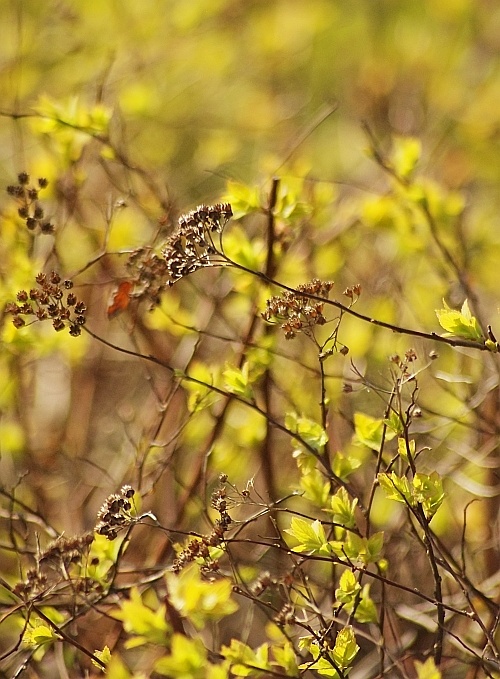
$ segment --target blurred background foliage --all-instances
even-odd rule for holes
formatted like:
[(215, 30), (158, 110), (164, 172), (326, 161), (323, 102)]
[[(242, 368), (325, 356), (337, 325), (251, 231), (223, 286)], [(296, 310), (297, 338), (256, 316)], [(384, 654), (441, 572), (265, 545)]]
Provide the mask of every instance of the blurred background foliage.
[[(262, 270), (265, 260), (265, 210), (273, 176), (280, 176), (277, 216), (276, 278), (292, 286), (316, 276), (336, 281), (332, 297), (360, 282), (363, 292), (357, 310), (388, 322), (440, 333), (435, 314), (443, 299), (457, 307), (472, 289), (474, 314), (498, 330), (498, 290), (500, 182), (500, 6), (496, 0), (271, 0), (106, 0), (0, 0), (2, 39), (0, 46), (0, 183), (6, 188), (22, 170), (51, 182), (40, 198), (56, 229), (55, 237), (27, 234), (12, 198), (2, 198), (0, 300), (9, 301), (43, 268), (55, 268), (71, 278), (89, 307), (89, 328), (110, 342), (151, 354), (222, 386), (224, 366), (240, 361), (243, 337), (271, 291), (240, 271), (203, 271), (176, 285), (152, 314), (136, 308), (109, 321), (105, 313), (114, 284), (126, 276), (125, 257), (115, 254), (145, 244), (155, 246), (171, 231), (179, 214), (199, 204), (230, 200), (237, 218), (227, 229), (227, 251), (237, 260)], [(263, 421), (251, 410), (235, 404), (218, 431), (222, 400), (189, 386), (178, 390), (166, 374), (83, 336), (78, 340), (44, 326), (15, 331), (4, 322), (0, 401), (1, 476), (4, 486), (13, 487), (26, 469), (20, 494), (61, 531), (75, 532), (90, 528), (103, 497), (124, 481), (138, 485), (145, 494), (154, 489), (150, 503), (165, 525), (200, 515), (204, 475), (224, 471), (239, 485), (262, 472)], [(436, 530), (462, 530), (460, 509), (473, 498), (496, 504), (490, 434), (496, 432), (496, 412), (486, 421), (476, 412), (498, 382), (495, 359), (441, 347), (432, 368), (425, 368), (431, 346), (347, 318), (339, 336), (350, 349), (349, 357), (335, 356), (328, 362), (331, 446), (366, 461), (371, 453), (352, 442), (354, 411), (384, 415), (383, 389), (391, 389), (393, 374), (387, 357), (415, 345), (420, 361), (421, 445), (430, 445), (423, 468), (442, 472), (455, 509), (435, 518)], [(318, 419), (317, 356), (308, 341), (284, 342), (259, 328), (250, 336), (259, 347), (273, 346), (273, 409), (278, 416), (290, 410)], [(472, 506), (473, 549), (489, 537), (490, 512)], [(270, 465), (294, 470), (289, 441), (277, 434)], [(373, 157), (372, 141), (365, 124), (405, 183), (394, 180)], [(398, 524), (381, 499), (373, 514), (382, 527)], [(261, 374), (270, 356), (256, 347), (250, 363)], [(291, 477), (276, 472), (276, 492), (287, 493)], [(375, 388), (356, 382), (349, 359)], [(421, 209), (428, 205), (438, 239)], [(354, 380), (354, 394), (345, 394), (341, 385)]]

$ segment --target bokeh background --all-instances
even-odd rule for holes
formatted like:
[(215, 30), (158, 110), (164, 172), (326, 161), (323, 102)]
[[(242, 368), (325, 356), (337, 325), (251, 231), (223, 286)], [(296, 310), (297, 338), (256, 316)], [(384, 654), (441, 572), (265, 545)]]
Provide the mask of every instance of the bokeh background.
[[(498, 333), (498, 267), (500, 263), (500, 6), (497, 0), (145, 0), (0, 0), (0, 186), (13, 185), (20, 170), (50, 179), (41, 199), (57, 230), (53, 238), (27, 234), (7, 193), (0, 200), (0, 300), (9, 301), (42, 269), (55, 268), (72, 277), (89, 310), (88, 327), (109, 342), (161, 358), (210, 382), (240, 356), (243, 332), (264, 304), (263, 290), (249, 278), (234, 272), (206, 271), (176, 286), (152, 315), (136, 307), (109, 321), (106, 312), (114, 286), (126, 277), (126, 252), (143, 245), (155, 246), (173, 230), (178, 215), (198, 205), (228, 199), (250, 216), (228, 230), (228, 250), (240, 260), (262, 269), (265, 257), (265, 209), (273, 176), (281, 177), (276, 219), (281, 242), (276, 277), (291, 286), (316, 276), (336, 280), (337, 297), (348, 286), (361, 283), (360, 311), (385, 321), (441, 333), (435, 313), (444, 299), (458, 307), (471, 290), (473, 312)], [(261, 453), (266, 427), (255, 413), (234, 405), (219, 429), (220, 402), (193, 415), (194, 389), (176, 387), (169, 375), (84, 336), (76, 340), (39, 327), (17, 332), (5, 321), (0, 369), (0, 473), (4, 487), (12, 489), (23, 474), (20, 496), (57, 530), (73, 533), (91, 529), (102, 499), (126, 481), (137, 485), (163, 524), (193, 530), (205, 504), (204, 494), (222, 471), (242, 487), (252, 477), (267, 492)], [(353, 441), (355, 411), (384, 416), (383, 389), (391, 389), (393, 374), (387, 357), (415, 345), (421, 368), (422, 445), (429, 445), (425, 466), (446, 476), (451, 500), (432, 526), (440, 533), (462, 535), (462, 511), (471, 499), (481, 499), (470, 508), (471, 551), (494, 550), (493, 522), (497, 520), (497, 407), (481, 413), (481, 408), (498, 384), (495, 360), (442, 347), (432, 369), (425, 366), (431, 346), (346, 319), (340, 339), (350, 348), (349, 358), (333, 357), (328, 382), (332, 409), (330, 435), (335, 447), (367, 461), (371, 455)], [(295, 344), (281, 342), (274, 367), (275, 412), (281, 417), (288, 408), (317, 417), (317, 366), (312, 346), (300, 340)], [(296, 469), (288, 440), (276, 435), (271, 463), (275, 493), (289, 492)], [(409, 187), (398, 185), (373, 157), (373, 142), (398, 169), (416, 164)], [(397, 532), (401, 516), (380, 503), (373, 515), (380, 526)], [(422, 195), (430, 207), (438, 235), (433, 234), (420, 209)], [(8, 551), (1, 557), (5, 570), (17, 567)], [(396, 539), (392, 552), (411, 562)], [(346, 381), (354, 385), (353, 395), (342, 390)], [(151, 549), (153, 561), (163, 548)]]

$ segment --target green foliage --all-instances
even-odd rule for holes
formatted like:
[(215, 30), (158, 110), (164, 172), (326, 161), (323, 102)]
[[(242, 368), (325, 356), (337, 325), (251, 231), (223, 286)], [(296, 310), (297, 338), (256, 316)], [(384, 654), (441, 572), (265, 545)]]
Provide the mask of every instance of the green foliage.
[(381, 446), (383, 438), (390, 440), (395, 436), (395, 432), (386, 428), (387, 423), (382, 419), (374, 418), (363, 413), (357, 412), (354, 416), (355, 437), (358, 442), (377, 452)]
[(294, 516), (291, 521), (290, 528), (285, 531), (294, 538), (298, 543), (293, 549), (298, 552), (304, 552), (312, 554), (322, 554), (326, 556), (331, 553), (331, 547), (327, 540), (324, 528), (319, 520), (309, 521)]
[(440, 310), (435, 310), (440, 326), (447, 331), (446, 336), (454, 336), (461, 337), (465, 339), (480, 341), (484, 339), (482, 333), (481, 329), (477, 320), (471, 313), (467, 299), (463, 303), (460, 311), (452, 310), (443, 299), (444, 308)]
[(155, 664), (154, 669), (160, 674), (165, 675), (173, 679), (225, 679), (228, 675), (226, 670), (221, 666), (214, 665), (207, 660), (207, 652), (200, 639), (190, 639), (181, 634), (173, 634), (171, 642), (171, 651), (170, 655), (161, 657)]
[(355, 515), (355, 509), (358, 503), (358, 498), (351, 499), (348, 494), (345, 488), (341, 487), (331, 498), (331, 508), (326, 510), (332, 513), (332, 521), (348, 528), (354, 528), (356, 524)]
[(429, 475), (418, 473), (410, 480), (406, 476), (398, 477), (394, 471), (389, 474), (384, 473), (378, 474), (378, 481), (385, 492), (388, 499), (391, 499), (414, 508), (421, 504), (427, 518), (432, 518), (441, 505), (444, 499), (444, 494), (442, 480), (439, 474), (436, 471)]
[(342, 574), (339, 580), (339, 586), (335, 592), (336, 600), (350, 613), (354, 612), (354, 618), (361, 623), (376, 623), (378, 618), (375, 604), (369, 595), (370, 586), (366, 585), (362, 588), (358, 582), (353, 572), (349, 570), (345, 570)]
[(229, 663), (232, 677), (262, 677), (267, 676), (266, 672), (285, 672), (287, 677), (299, 677), (299, 669), (297, 665), (295, 652), (291, 643), (285, 641), (282, 645), (265, 643), (254, 650), (246, 644), (233, 638), (230, 646), (222, 646), (221, 653)]
[(499, 664), (497, 516), (499, 343), (497, 339), (500, 181), (497, 102), (500, 90), (499, 9), (494, 2), (423, 0), (419, 3), (278, 0), (269, 4), (207, 0), (125, 3), (41, 3), (3, 3), (0, 140), (2, 165), (0, 298), (3, 310), (0, 405), (0, 675), (38, 679), (58, 673), (72, 679), (101, 670), (108, 679), (274, 677), (416, 676), (427, 679), (493, 676)]
[(254, 400), (253, 390), (249, 381), (249, 363), (246, 361), (241, 369), (231, 366), (227, 366), (223, 373), (224, 383), (224, 387), (228, 392), (236, 395), (248, 400)]
[(112, 112), (109, 108), (99, 104), (91, 107), (84, 106), (76, 97), (72, 97), (63, 104), (43, 95), (34, 109), (39, 116), (32, 121), (32, 129), (35, 134), (46, 137), (54, 147), (54, 152), (68, 163), (73, 162), (79, 159), (85, 146), (94, 136), (105, 135), (107, 132)]
[(329, 677), (333, 679), (337, 679), (345, 675), (345, 671), (349, 669), (353, 662), (359, 650), (352, 627), (346, 627), (338, 632), (333, 650), (321, 649), (317, 642), (304, 641), (303, 644), (312, 654), (314, 662), (301, 664), (299, 669), (309, 669), (314, 670), (321, 676)]
[(155, 603), (153, 608), (146, 605), (137, 588), (133, 588), (130, 592), (130, 599), (122, 602), (119, 610), (114, 612), (113, 616), (117, 619), (122, 621), (124, 629), (130, 636), (127, 642), (127, 648), (133, 648), (149, 643), (154, 644), (166, 645), (169, 637), (170, 631), (169, 627), (166, 621), (166, 606)]
[(310, 446), (319, 454), (328, 441), (328, 435), (320, 425), (307, 417), (301, 416), (294, 412), (286, 413), (285, 420), (285, 424), (291, 432), (299, 435), (299, 441), (302, 440)]
[(425, 662), (415, 661), (415, 670), (416, 670), (418, 679), (441, 679), (442, 675), (440, 671), (436, 666), (433, 658), (429, 657)]
[(231, 598), (232, 588), (231, 582), (227, 579), (221, 579), (217, 581), (207, 582), (201, 579), (198, 566), (193, 565), (184, 569), (179, 576), (167, 573), (166, 578), (170, 601), (176, 610), (182, 615), (188, 617), (196, 628), (201, 629), (210, 621), (218, 621), (236, 611), (239, 605)]
[(23, 636), (23, 643), (29, 646), (33, 646), (37, 647), (60, 640), (60, 637), (56, 631), (48, 625), (40, 621), (28, 626)]

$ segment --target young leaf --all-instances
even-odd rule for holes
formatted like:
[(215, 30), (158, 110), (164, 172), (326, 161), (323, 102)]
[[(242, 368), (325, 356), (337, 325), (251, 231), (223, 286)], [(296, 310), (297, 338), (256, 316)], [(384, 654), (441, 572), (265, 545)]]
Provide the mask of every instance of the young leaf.
[(332, 513), (332, 521), (348, 528), (354, 528), (356, 525), (354, 512), (358, 501), (356, 498), (351, 500), (345, 488), (341, 487), (331, 499), (331, 509), (325, 510)]
[(427, 518), (432, 518), (441, 505), (444, 499), (444, 493), (441, 476), (436, 472), (429, 475), (417, 473), (413, 480), (414, 491), (413, 494), (416, 502), (421, 503)]
[(351, 605), (353, 604), (357, 594), (361, 591), (361, 587), (357, 581), (354, 573), (347, 568), (342, 574), (339, 581), (339, 586), (335, 591), (335, 599), (340, 603), (347, 605)]
[(172, 636), (171, 649), (171, 654), (160, 658), (155, 664), (155, 670), (161, 674), (180, 679), (205, 679), (207, 667), (207, 652), (202, 642), (199, 638), (191, 639), (181, 634), (176, 633)]
[[(112, 656), (109, 648), (106, 644), (102, 650), (103, 651), (97, 650), (94, 651), (94, 655), (106, 665), (110, 662)], [(96, 661), (92, 659), (92, 664), (102, 670), (103, 669)]]
[(241, 369), (234, 366), (227, 365), (223, 373), (224, 381), (224, 387), (228, 392), (241, 397), (250, 401), (254, 399), (253, 389), (252, 388), (249, 379), (249, 365), (246, 361)]
[(313, 469), (312, 471), (302, 474), (300, 480), (300, 487), (304, 492), (304, 497), (312, 502), (319, 507), (324, 507), (327, 503), (330, 492), (330, 486), (329, 482), (325, 481), (324, 477), (318, 469)]
[(441, 679), (442, 676), (440, 670), (435, 666), (435, 662), (433, 658), (429, 657), (425, 662), (415, 661), (415, 670), (416, 670), (418, 679)]
[(39, 621), (33, 626), (29, 626), (24, 633), (22, 641), (25, 645), (37, 647), (46, 644), (59, 640), (61, 638), (53, 628), (46, 624)]
[(377, 478), (381, 488), (385, 491), (387, 498), (405, 504), (412, 506), (415, 504), (411, 487), (409, 481), (405, 476), (399, 478), (393, 471), (391, 474), (379, 473)]
[(284, 669), (287, 677), (300, 677), (296, 654), (292, 644), (290, 642), (286, 641), (282, 647), (274, 644), (271, 648), (275, 660), (271, 662), (271, 664)]
[(295, 413), (287, 413), (285, 419), (285, 424), (288, 429), (294, 433), (296, 433), (307, 443), (319, 453), (321, 452), (328, 441), (328, 436), (324, 429), (316, 422), (308, 418), (299, 416)]
[(337, 452), (334, 457), (332, 465), (332, 470), (337, 477), (343, 481), (346, 481), (353, 472), (361, 466), (361, 461), (352, 456), (345, 456), (342, 452)]
[(355, 620), (361, 623), (376, 623), (378, 620), (377, 610), (375, 604), (369, 595), (370, 584), (366, 584), (363, 588), (359, 601), (354, 614)]
[(323, 552), (330, 553), (323, 526), (319, 520), (311, 522), (301, 518), (293, 517), (291, 521), (290, 529), (286, 529), (285, 532), (292, 536), (300, 543), (294, 547), (294, 551), (314, 553)]
[(216, 621), (235, 612), (239, 607), (231, 597), (232, 587), (230, 580), (222, 578), (214, 581), (206, 581), (201, 578), (197, 564), (191, 564), (178, 575), (171, 573), (166, 574), (169, 597), (172, 604), (182, 616), (187, 617), (194, 626), (199, 630), (203, 628), (207, 621)]
[[(402, 438), (398, 438), (398, 453), (403, 459), (408, 460), (408, 450), (407, 446), (406, 439)], [(409, 452), (412, 458), (414, 458), (416, 448), (415, 444), (415, 440), (409, 440)]]
[(130, 599), (123, 601), (119, 610), (113, 613), (113, 617), (122, 621), (124, 629), (131, 636), (126, 645), (130, 648), (150, 643), (163, 645), (167, 644), (169, 632), (169, 627), (166, 621), (166, 609), (164, 605), (159, 605), (155, 611), (144, 604), (138, 589), (134, 587), (130, 592)]
[(444, 308), (440, 310), (436, 310), (438, 321), (442, 328), (448, 332), (443, 336), (455, 336), (474, 341), (481, 341), (484, 339), (477, 319), (471, 314), (467, 298), (462, 305), (461, 311), (454, 310), (449, 307), (443, 299)]
[(338, 632), (333, 652), (333, 658), (336, 664), (343, 670), (348, 668), (352, 663), (359, 650), (352, 627), (348, 626)]
[[(372, 450), (379, 451), (382, 443), (382, 438), (384, 431), (384, 421), (381, 419), (377, 419), (363, 413), (357, 412), (354, 416), (355, 437), (358, 442), (365, 445)], [(395, 432), (391, 429), (386, 428), (385, 433), (385, 440), (390, 440), (395, 437)]]
[(259, 209), (260, 205), (260, 193), (258, 187), (251, 187), (239, 182), (229, 180), (227, 183), (227, 192), (223, 200), (230, 203), (233, 211), (233, 219), (239, 219), (244, 216)]
[(268, 659), (268, 644), (263, 644), (254, 651), (252, 648), (237, 639), (233, 638), (229, 647), (222, 645), (221, 653), (231, 664), (231, 673), (237, 677), (245, 677), (249, 676), (258, 677), (263, 676), (263, 671), (272, 669), (271, 664)]
[(395, 170), (398, 176), (407, 179), (411, 177), (421, 156), (421, 143), (419, 139), (411, 137), (399, 137), (394, 140), (394, 148), (391, 159)]

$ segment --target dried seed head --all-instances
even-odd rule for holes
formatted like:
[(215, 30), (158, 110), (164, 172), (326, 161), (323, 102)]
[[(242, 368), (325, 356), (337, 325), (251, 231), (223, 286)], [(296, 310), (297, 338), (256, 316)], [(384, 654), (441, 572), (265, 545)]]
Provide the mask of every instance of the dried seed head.
[(52, 319), (53, 328), (58, 332), (68, 326), (71, 335), (76, 336), (81, 335), (81, 326), (85, 324), (86, 320), (85, 314), (86, 310), (85, 304), (77, 299), (76, 295), (72, 292), (68, 292), (72, 287), (71, 281), (64, 281), (61, 287), (61, 276), (53, 270), (49, 275), (41, 273), (36, 276), (36, 282), (39, 287), (31, 289), (28, 294), (24, 289), (18, 292), (16, 298), (20, 304), (8, 303), (5, 308), (6, 312), (14, 316), (13, 323), (16, 328), (24, 327), (26, 321), (20, 316), (32, 316), (34, 320), (42, 321), (48, 318)]
[(298, 286), (295, 292), (286, 291), (281, 295), (273, 297), (267, 300), (266, 309), (262, 314), (263, 319), (271, 323), (279, 323), (286, 339), (293, 339), (299, 332), (310, 332), (316, 326), (324, 325), (327, 321), (324, 315), (324, 303), (316, 298), (328, 299), (329, 292), (334, 285), (332, 281), (322, 281), (314, 279), (310, 282)]

